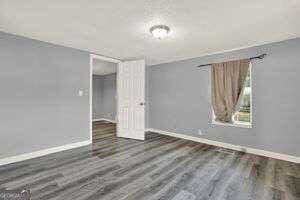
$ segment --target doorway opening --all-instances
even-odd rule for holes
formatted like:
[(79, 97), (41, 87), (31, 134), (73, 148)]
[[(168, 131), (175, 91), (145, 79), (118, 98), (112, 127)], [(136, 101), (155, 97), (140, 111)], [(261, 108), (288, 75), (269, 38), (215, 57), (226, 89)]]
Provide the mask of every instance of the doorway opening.
[[(145, 60), (138, 60), (122, 61), (115, 59), (97, 55), (91, 54), (90, 59), (90, 112), (89, 120), (90, 122), (90, 142), (93, 143), (93, 121), (100, 120), (116, 124), (115, 126), (116, 130), (115, 132), (117, 137), (130, 138), (130, 139), (143, 140), (145, 139)], [(94, 72), (96, 76), (96, 68), (100, 68), (99, 73), (107, 73), (107, 71), (115, 73), (111, 76), (115, 78), (114, 84), (115, 92), (110, 91), (111, 100), (107, 102), (104, 106), (98, 105), (99, 101), (95, 100), (94, 94), (93, 87), (97, 87), (94, 83), (93, 74)], [(105, 111), (104, 115), (97, 113), (97, 111)], [(109, 111), (109, 107), (114, 109)], [(102, 69), (104, 65), (106, 69)]]
[(92, 54), (90, 57), (90, 140), (92, 144), (93, 138), (98, 137), (94, 134), (99, 130), (104, 130), (110, 127), (109, 131), (114, 131), (117, 136), (118, 116), (118, 89), (117, 85), (118, 71), (119, 65), (121, 61), (114, 59), (97, 55)]

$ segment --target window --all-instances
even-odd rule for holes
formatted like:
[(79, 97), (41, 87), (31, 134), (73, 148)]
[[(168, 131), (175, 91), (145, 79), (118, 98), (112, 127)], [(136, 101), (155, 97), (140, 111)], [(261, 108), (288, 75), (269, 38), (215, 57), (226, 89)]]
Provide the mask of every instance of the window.
[(251, 65), (250, 65), (247, 76), (245, 82), (244, 89), (243, 93), (241, 97), (240, 107), (233, 117), (233, 122), (236, 123), (242, 123), (246, 124), (251, 125), (251, 88), (252, 90), (251, 83)]
[(240, 107), (238, 111), (233, 115), (232, 119), (232, 123), (225, 123), (214, 121), (215, 117), (213, 113), (213, 124), (217, 124), (229, 126), (234, 126), (247, 128), (251, 128), (252, 120), (252, 112), (251, 114), (252, 108), (252, 103), (251, 105), (252, 98), (252, 94), (251, 75), (251, 64), (250, 62), (249, 68), (245, 82), (243, 93), (240, 100)]

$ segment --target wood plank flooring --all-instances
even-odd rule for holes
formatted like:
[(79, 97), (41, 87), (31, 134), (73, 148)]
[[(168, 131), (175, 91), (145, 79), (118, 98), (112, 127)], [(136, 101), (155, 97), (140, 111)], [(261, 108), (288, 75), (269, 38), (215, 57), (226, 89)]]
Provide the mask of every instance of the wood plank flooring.
[(147, 133), (145, 142), (121, 138), (115, 136), (116, 128), (114, 124), (100, 121), (93, 124), (93, 146), (79, 148), (9, 165), (0, 166), (0, 188), (11, 189), (30, 189), (32, 199), (44, 200), (48, 199), (63, 200), (94, 200), (98, 199), (109, 200), (216, 200), (254, 200), (271, 199), (300, 200), (300, 165), (296, 164), (239, 152), (226, 151), (216, 147), (152, 133)]

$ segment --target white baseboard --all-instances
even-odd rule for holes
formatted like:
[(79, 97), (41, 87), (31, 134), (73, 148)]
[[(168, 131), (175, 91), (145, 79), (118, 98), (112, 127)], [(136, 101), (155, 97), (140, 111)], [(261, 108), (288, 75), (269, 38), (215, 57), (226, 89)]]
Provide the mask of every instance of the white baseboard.
[(114, 123), (116, 123), (116, 120), (114, 120), (103, 118), (97, 118), (99, 119), (95, 119), (91, 120), (94, 122), (99, 121), (106, 121)]
[(29, 153), (27, 153), (15, 156), (0, 159), (0, 166), (12, 163), (23, 161), (25, 160), (39, 157), (54, 153), (63, 151), (79, 147), (84, 146), (91, 144), (91, 141), (89, 140), (85, 141), (79, 142), (56, 147), (51, 148), (37, 151)]
[(162, 130), (149, 128), (147, 131), (161, 134), (170, 136), (184, 139), (193, 141), (207, 144), (211, 145), (230, 149), (249, 153), (272, 158), (288, 161), (296, 163), (300, 163), (300, 157), (293, 156), (274, 152), (257, 149), (253, 148), (235, 145), (216, 141), (206, 139), (192, 136), (185, 135), (183, 134), (165, 131)]
[[(150, 128), (145, 131), (153, 132), (174, 137), (180, 138), (193, 141), (207, 144), (221, 147), (235, 150), (249, 153), (272, 158), (288, 161), (296, 163), (300, 163), (300, 157), (293, 156), (284, 154), (278, 153), (247, 147), (234, 145), (226, 143), (215, 141), (197, 137), (171, 132), (155, 129)], [(84, 141), (65, 145), (51, 148), (23, 154), (6, 158), (0, 159), (0, 166), (8, 164), (22, 161), (43, 156), (50, 154), (67, 150), (91, 144), (91, 140), (86, 140), (88, 141)], [(105, 119), (100, 119), (103, 120), (107, 120)]]

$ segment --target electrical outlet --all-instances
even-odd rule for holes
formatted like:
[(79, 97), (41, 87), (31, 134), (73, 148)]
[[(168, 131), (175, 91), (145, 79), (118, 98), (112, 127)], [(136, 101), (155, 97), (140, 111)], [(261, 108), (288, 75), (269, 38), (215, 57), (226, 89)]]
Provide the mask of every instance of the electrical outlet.
[(198, 133), (200, 135), (202, 135), (202, 132), (199, 128)]

